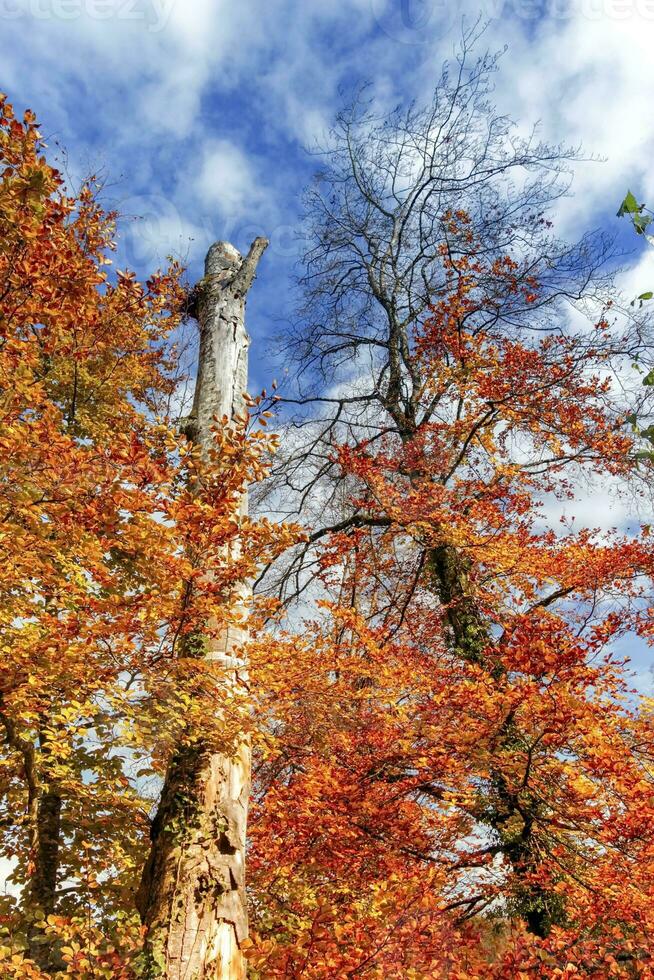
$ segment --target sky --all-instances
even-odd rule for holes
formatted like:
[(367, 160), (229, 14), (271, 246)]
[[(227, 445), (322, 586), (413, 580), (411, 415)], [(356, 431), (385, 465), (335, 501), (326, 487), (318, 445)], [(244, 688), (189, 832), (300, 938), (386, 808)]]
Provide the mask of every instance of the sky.
[[(315, 148), (325, 142), (332, 117), (358, 87), (367, 82), (381, 111), (413, 99), (428, 100), (445, 60), (453, 56), (463, 23), (488, 22), (478, 52), (505, 50), (496, 79), (496, 103), (523, 131), (537, 123), (544, 139), (582, 147), (589, 161), (578, 165), (572, 195), (557, 204), (557, 231), (572, 238), (600, 225), (622, 236), (631, 253), (625, 258), (622, 285), (634, 295), (654, 287), (654, 253), (614, 216), (628, 186), (641, 202), (654, 201), (654, 115), (650, 110), (654, 85), (654, 0), (390, 0), (0, 0), (0, 89), (7, 92), (17, 111), (33, 108), (50, 147), (73, 182), (92, 173), (104, 176), (104, 202), (123, 213), (118, 264), (145, 276), (172, 254), (186, 262), (192, 282), (201, 276), (203, 255), (214, 240), (227, 238), (243, 251), (258, 233), (272, 240), (248, 304), (248, 327), (251, 334), (251, 391), (271, 383), (270, 337), (282, 328), (293, 306), (291, 281), (302, 247), (296, 238), (302, 191), (321, 162)], [(579, 522), (610, 525), (629, 519), (623, 505), (616, 511), (606, 487), (597, 487), (580, 505)]]
[[(650, 106), (654, 83), (654, 0), (490, 0), (481, 6), (473, 0), (121, 0), (0, 0), (0, 83), (19, 112), (28, 106), (36, 112), (53, 154), (58, 154), (73, 181), (94, 172), (106, 178), (104, 200), (124, 213), (118, 262), (145, 276), (171, 253), (188, 263), (190, 279), (199, 278), (203, 257), (210, 242), (223, 237), (243, 250), (257, 233), (272, 239), (249, 308), (253, 390), (270, 382), (269, 337), (282, 326), (292, 307), (291, 277), (301, 249), (296, 237), (301, 193), (319, 164), (315, 148), (324, 141), (335, 112), (360, 85), (368, 82), (381, 110), (432, 93), (443, 62), (453, 54), (463, 24), (480, 17), (489, 24), (478, 48), (506, 49), (496, 81), (496, 102), (524, 130), (536, 122), (547, 140), (582, 146), (585, 154), (605, 161), (579, 164), (573, 195), (558, 206), (558, 230), (572, 236), (602, 224), (619, 231), (615, 211), (628, 185), (640, 200), (654, 199), (654, 120)], [(654, 282), (654, 250), (629, 257), (625, 280), (638, 294)]]

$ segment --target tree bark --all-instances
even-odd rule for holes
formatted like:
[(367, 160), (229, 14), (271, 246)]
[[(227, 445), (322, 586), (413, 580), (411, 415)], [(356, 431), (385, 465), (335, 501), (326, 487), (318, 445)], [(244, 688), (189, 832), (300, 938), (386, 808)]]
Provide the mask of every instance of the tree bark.
[(40, 912), (46, 917), (54, 912), (56, 907), (61, 831), (62, 798), (55, 784), (43, 779), (38, 770), (36, 748), (33, 741), (19, 737), (13, 722), (4, 709), (0, 694), (0, 721), (5, 731), (7, 742), (21, 756), (27, 793), (27, 813), (29, 840), (30, 874), (22, 894), (22, 907), (27, 920), (28, 955), (45, 971), (56, 964), (56, 954), (43, 943), (43, 931), (36, 926), (36, 913)]
[[(248, 934), (244, 871), (247, 810), (250, 787), (250, 747), (245, 739), (220, 752), (199, 737), (180, 747), (169, 765), (151, 835), (152, 843), (136, 902), (147, 930), (146, 947), (148, 977), (164, 977), (168, 980), (204, 980), (209, 977), (242, 980), (247, 973), (241, 944)], [(247, 355), (249, 340), (245, 327), (245, 303), (259, 260), (269, 242), (258, 237), (244, 259), (233, 246), (219, 241), (207, 253), (204, 276), (195, 291), (194, 307), (200, 326), (200, 350), (193, 410), (186, 427), (187, 435), (206, 452), (212, 444), (211, 428), (216, 416), (232, 418), (246, 410), (243, 396), (247, 383)], [(246, 638), (241, 630), (230, 630), (218, 641), (208, 642), (207, 656), (224, 664), (226, 685), (243, 685), (244, 665), (233, 656), (234, 648)]]
[(40, 795), (35, 809), (36, 813), (31, 835), (34, 870), (25, 893), (25, 907), (30, 920), (27, 929), (29, 954), (42, 970), (47, 971), (61, 965), (55, 950), (44, 942), (43, 930), (39, 929), (32, 917), (38, 909), (46, 918), (56, 911), (57, 888), (59, 868), (59, 854), (61, 838), (61, 824), (62, 798), (56, 790), (45, 788)]

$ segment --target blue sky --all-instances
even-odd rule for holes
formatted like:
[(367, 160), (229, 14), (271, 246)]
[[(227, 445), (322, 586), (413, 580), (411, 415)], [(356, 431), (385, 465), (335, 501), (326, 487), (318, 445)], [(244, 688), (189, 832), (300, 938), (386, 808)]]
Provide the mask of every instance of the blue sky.
[[(125, 213), (118, 261), (145, 276), (172, 252), (188, 263), (190, 279), (199, 277), (204, 253), (213, 240), (226, 237), (243, 250), (257, 233), (272, 238), (249, 307), (253, 391), (271, 382), (269, 339), (292, 309), (291, 271), (298, 256), (297, 231), (300, 193), (320, 161), (306, 150), (323, 140), (335, 111), (357, 86), (368, 81), (381, 110), (412, 98), (427, 98), (438, 77), (443, 59), (452, 56), (464, 15), (469, 23), (481, 14), (489, 23), (480, 47), (507, 48), (497, 78), (496, 103), (524, 129), (539, 121), (544, 138), (579, 145), (606, 162), (579, 164), (573, 195), (558, 204), (556, 219), (560, 232), (572, 236), (602, 224), (618, 230), (635, 252), (626, 263), (622, 285), (632, 295), (654, 287), (654, 249), (638, 249), (632, 234), (613, 217), (627, 185), (643, 200), (654, 202), (654, 117), (650, 109), (654, 83), (654, 0), (407, 0), (88, 0), (0, 0), (0, 83), (18, 110), (34, 108), (54, 155), (66, 149), (66, 168), (74, 179), (96, 171), (106, 175), (105, 201)], [(612, 508), (604, 488), (599, 488), (575, 508), (579, 523), (622, 523), (630, 514)]]

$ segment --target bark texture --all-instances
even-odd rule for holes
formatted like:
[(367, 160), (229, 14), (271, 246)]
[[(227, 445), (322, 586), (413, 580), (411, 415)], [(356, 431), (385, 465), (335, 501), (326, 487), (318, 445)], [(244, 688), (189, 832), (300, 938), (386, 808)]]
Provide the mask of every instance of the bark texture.
[[(156, 818), (153, 823), (151, 852), (145, 867), (137, 901), (147, 931), (147, 976), (181, 980), (204, 980), (212, 977), (239, 980), (247, 975), (241, 945), (248, 932), (244, 873), (247, 811), (250, 786), (250, 747), (244, 740), (220, 752), (198, 739), (181, 747), (169, 765)], [(219, 241), (207, 253), (204, 278), (195, 290), (194, 306), (200, 326), (200, 351), (193, 410), (185, 428), (188, 436), (205, 450), (210, 447), (214, 416), (232, 418), (246, 409), (242, 397), (247, 385), (247, 355), (249, 340), (245, 327), (245, 303), (259, 260), (268, 243), (258, 237), (245, 258), (231, 245)], [(225, 664), (225, 685), (243, 684), (245, 666), (233, 656), (234, 648), (244, 640), (242, 631), (233, 630), (208, 645), (208, 656)]]
[(59, 873), (59, 856), (61, 840), (61, 823), (62, 799), (55, 784), (44, 780), (38, 770), (35, 744), (31, 740), (20, 737), (12, 720), (6, 710), (0, 692), (0, 724), (4, 730), (6, 741), (20, 756), (27, 789), (27, 813), (31, 872), (22, 895), (22, 906), (28, 920), (27, 932), (29, 955), (43, 970), (48, 970), (56, 959), (54, 952), (43, 943), (43, 931), (36, 926), (34, 916), (38, 910), (47, 916), (56, 911), (57, 888)]

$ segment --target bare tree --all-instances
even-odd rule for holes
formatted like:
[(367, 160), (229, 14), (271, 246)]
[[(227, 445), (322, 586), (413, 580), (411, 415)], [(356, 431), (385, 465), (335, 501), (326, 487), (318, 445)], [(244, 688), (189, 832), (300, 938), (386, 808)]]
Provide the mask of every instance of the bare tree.
[[(475, 31), (465, 35), (453, 68), (446, 66), (428, 107), (413, 104), (380, 118), (361, 96), (337, 117), (323, 167), (306, 195), (303, 238), (308, 242), (300, 285), (303, 297), (295, 324), (282, 339), (285, 362), (296, 364), (296, 391), (283, 399), (294, 409), (271, 481), (264, 490), (267, 506), (285, 516), (302, 515), (311, 529), (308, 541), (286, 563), (268, 571), (262, 585), (292, 600), (311, 579), (313, 545), (334, 530), (376, 523), (362, 510), (348, 513), (342, 475), (331, 451), (334, 440), (358, 444), (393, 434), (406, 443), (444, 407), (425, 395), (425, 379), (413, 354), (412, 329), (449, 288), (444, 261), (470, 256), (484, 261), (487, 272), (475, 282), (480, 304), (465, 315), (465, 329), (512, 336), (570, 331), (570, 312), (596, 314), (611, 293), (613, 246), (606, 234), (588, 233), (572, 245), (555, 237), (547, 212), (569, 190), (572, 167), (580, 151), (518, 135), (511, 121), (496, 111), (490, 99), (497, 57), (486, 55), (474, 61), (470, 53), (479, 36)], [(632, 312), (630, 332), (610, 354), (628, 355), (644, 349), (644, 317)], [(493, 259), (509, 254), (516, 260), (516, 289), (508, 292), (503, 268), (493, 271)], [(460, 211), (467, 215), (470, 236), (452, 230), (450, 217)], [(537, 300), (525, 301), (532, 279), (539, 283)], [(580, 363), (586, 349), (577, 347)]]

